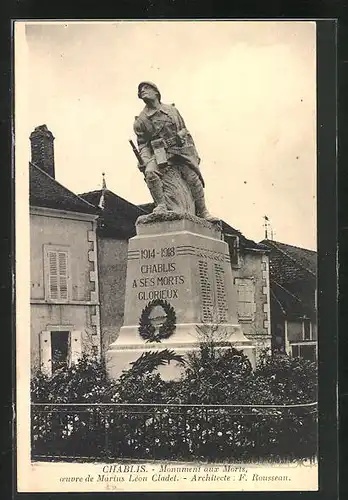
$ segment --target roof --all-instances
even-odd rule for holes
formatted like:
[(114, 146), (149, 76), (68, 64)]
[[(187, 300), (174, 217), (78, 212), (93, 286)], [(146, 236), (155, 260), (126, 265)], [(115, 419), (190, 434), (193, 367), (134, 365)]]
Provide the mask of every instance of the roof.
[(99, 206), (101, 198), (104, 194), (104, 207), (102, 211), (99, 207), (98, 210), (100, 215), (99, 226), (98, 230), (100, 235), (112, 237), (119, 237), (127, 239), (135, 235), (136, 234), (135, 225), (136, 219), (147, 212), (112, 192), (107, 189), (105, 190), (97, 190), (81, 194), (79, 196), (97, 208)]
[(261, 251), (265, 253), (269, 252), (268, 248), (263, 245), (259, 244), (252, 240), (246, 237), (238, 230), (234, 228), (222, 220), (222, 229), (225, 236), (230, 235), (234, 235), (238, 236), (239, 240), (239, 243), (241, 247), (249, 250), (254, 250)]
[(294, 281), (315, 280), (316, 278), (317, 258), (317, 254), (315, 251), (302, 248), (271, 240), (264, 240), (260, 243), (270, 248), (270, 273), (280, 284), (289, 283), (293, 283)]
[(96, 209), (89, 203), (62, 185), (47, 173), (31, 162), (29, 162), (29, 198), (31, 206), (50, 208), (59, 210), (63, 210), (82, 213), (96, 214)]
[(317, 252), (312, 250), (307, 249), (296, 246), (283, 243), (277, 241), (269, 240), (264, 240), (260, 243), (269, 246), (281, 252), (291, 258), (298, 265), (305, 269), (314, 275), (316, 275), (317, 263)]
[(278, 308), (285, 316), (296, 318), (305, 316), (310, 317), (313, 312), (312, 293), (304, 293), (303, 289), (295, 291), (298, 293), (293, 293), (283, 286), (272, 280), (270, 285), (271, 301), (271, 307), (274, 312), (274, 307)]
[(316, 267), (317, 259), (317, 254), (315, 251), (271, 240), (264, 240), (260, 243), (267, 247), (271, 250), (269, 256), (270, 262), (269, 266), (270, 272), (270, 282), (272, 299), (275, 305), (280, 308), (283, 313), (287, 315), (298, 316), (309, 315), (315, 312)]
[[(227, 240), (229, 236), (238, 236), (239, 240), (240, 247), (247, 249), (252, 250), (264, 251), (265, 253), (269, 251), (268, 247), (265, 246), (247, 238), (238, 230), (234, 228), (222, 220), (222, 230)], [(147, 213), (151, 213), (154, 207), (154, 203), (147, 203), (145, 204), (141, 204), (137, 206)]]

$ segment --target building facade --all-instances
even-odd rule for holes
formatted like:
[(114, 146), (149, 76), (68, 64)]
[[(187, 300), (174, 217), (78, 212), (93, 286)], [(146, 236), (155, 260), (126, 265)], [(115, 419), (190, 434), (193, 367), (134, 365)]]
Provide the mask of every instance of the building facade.
[(54, 165), (53, 137), (45, 125), (37, 128), (31, 135), (32, 157), (29, 165), (30, 173), (30, 299), (31, 321), (31, 365), (33, 373), (38, 369), (50, 375), (63, 366), (76, 362), (84, 352), (91, 355), (100, 356), (101, 346), (100, 313), (96, 230), (98, 216), (94, 207), (56, 181)]
[(317, 359), (317, 279), (316, 275), (317, 265), (317, 252), (271, 240), (263, 240), (262, 244), (269, 248), (270, 268), (271, 314), (272, 346), (274, 350), (284, 352), (295, 357), (301, 357), (311, 360)]
[(237, 289), (237, 312), (238, 320), (242, 327), (244, 333), (257, 347), (257, 354), (264, 348), (271, 347), (270, 301), (269, 262), (268, 249), (247, 238), (240, 232), (223, 222), (222, 223), (223, 235), (225, 240), (229, 246), (231, 259), (232, 273), (234, 284)]
[(111, 344), (116, 340), (119, 331), (123, 324), (125, 300), (126, 279), (128, 248), (128, 239), (136, 235), (135, 224), (137, 218), (145, 213), (141, 208), (132, 204), (108, 190), (104, 189), (81, 194), (82, 198), (98, 208), (99, 216), (97, 229), (98, 249), (98, 261), (101, 325), (102, 353), (105, 354)]

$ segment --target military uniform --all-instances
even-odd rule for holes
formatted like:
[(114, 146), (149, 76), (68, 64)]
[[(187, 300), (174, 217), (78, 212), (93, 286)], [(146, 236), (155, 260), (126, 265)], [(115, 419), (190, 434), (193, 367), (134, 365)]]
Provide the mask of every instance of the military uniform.
[[(155, 108), (145, 107), (135, 120), (133, 128), (137, 137), (138, 149), (145, 166), (144, 174), (147, 184), (157, 206), (161, 209), (166, 209), (160, 185), (160, 180), (163, 171), (156, 160), (154, 145), (159, 139), (165, 156), (165, 160), (168, 167), (178, 168), (180, 172), (190, 189), (196, 206), (196, 214), (207, 219), (214, 219), (208, 212), (205, 206), (203, 186), (204, 188), (204, 181), (199, 168), (200, 159), (193, 140), (185, 125), (184, 121), (174, 104), (168, 105), (159, 102), (159, 106)], [(150, 82), (142, 82), (138, 88), (138, 95), (141, 99), (141, 85), (147, 84), (157, 91), (160, 100), (161, 96), (157, 87)]]
[[(163, 138), (167, 155), (168, 166), (187, 166), (195, 172), (204, 186), (204, 182), (199, 167), (200, 160), (192, 138), (185, 126), (184, 121), (179, 112), (174, 105), (167, 105), (161, 103), (159, 108), (151, 110), (145, 108), (135, 120), (134, 125), (134, 130), (137, 136), (139, 151), (146, 165), (145, 173), (151, 170), (161, 175), (160, 169), (157, 165), (155, 160), (151, 143), (155, 139)], [(177, 136), (180, 131), (180, 137)]]

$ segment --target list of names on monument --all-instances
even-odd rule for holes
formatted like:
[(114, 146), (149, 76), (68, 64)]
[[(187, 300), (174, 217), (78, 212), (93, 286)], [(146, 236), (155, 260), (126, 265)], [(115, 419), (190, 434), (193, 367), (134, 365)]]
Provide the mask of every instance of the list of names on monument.
[(221, 323), (228, 321), (226, 316), (228, 308), (226, 297), (225, 283), (224, 276), (224, 270), (222, 266), (216, 263), (214, 264), (215, 276), (216, 286), (217, 298), (217, 302), (218, 322)]
[(208, 322), (212, 321), (213, 304), (213, 300), (211, 284), (209, 279), (208, 266), (208, 262), (200, 260), (198, 261), (200, 280), (201, 289), (202, 309), (202, 316), (203, 322)]

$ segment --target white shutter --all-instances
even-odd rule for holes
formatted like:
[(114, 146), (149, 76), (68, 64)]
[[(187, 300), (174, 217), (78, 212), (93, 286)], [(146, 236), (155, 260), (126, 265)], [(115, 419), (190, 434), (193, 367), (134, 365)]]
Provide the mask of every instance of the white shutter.
[(67, 251), (51, 249), (47, 251), (48, 275), (48, 298), (51, 300), (68, 300), (68, 253)]
[(237, 280), (238, 286), (238, 316), (242, 319), (246, 319), (253, 320), (254, 318), (255, 305), (254, 294), (254, 284), (252, 280), (248, 279), (243, 279), (241, 278)]
[(60, 294), (59, 298), (63, 300), (67, 300), (68, 298), (68, 256), (67, 252), (58, 251), (58, 260), (59, 282), (59, 288)]
[(78, 362), (82, 355), (82, 336), (81, 331), (71, 331), (70, 338), (70, 364), (73, 364)]
[(53, 251), (48, 251), (48, 263), (49, 267), (48, 271), (49, 275), (49, 298), (55, 300), (59, 299), (59, 290), (58, 275), (58, 271), (57, 252)]
[(52, 368), (51, 337), (51, 331), (42, 331), (39, 336), (40, 350), (40, 367), (42, 372), (49, 376), (53, 375), (52, 374)]

